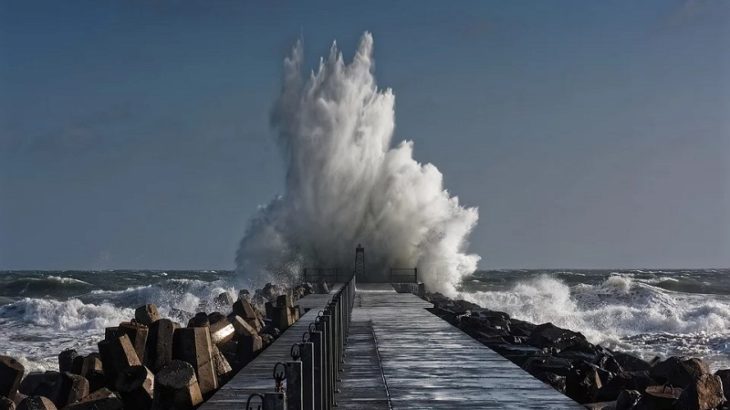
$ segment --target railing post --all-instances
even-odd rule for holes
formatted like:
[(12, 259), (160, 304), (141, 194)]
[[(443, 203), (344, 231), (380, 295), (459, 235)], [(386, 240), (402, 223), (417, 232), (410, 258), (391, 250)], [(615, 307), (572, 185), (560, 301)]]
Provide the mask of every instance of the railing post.
[(315, 386), (314, 363), (314, 344), (311, 342), (303, 342), (298, 344), (299, 355), (302, 365), (302, 384), (303, 388), (302, 401), (304, 410), (315, 410), (314, 394)]
[(286, 410), (303, 410), (302, 395), (303, 397), (302, 372), (302, 362), (299, 361), (285, 362), (286, 372)]

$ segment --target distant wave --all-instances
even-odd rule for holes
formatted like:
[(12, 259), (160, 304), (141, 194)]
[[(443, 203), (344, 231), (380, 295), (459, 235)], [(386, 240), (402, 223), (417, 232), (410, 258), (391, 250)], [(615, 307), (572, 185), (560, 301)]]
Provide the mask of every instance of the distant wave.
[[(727, 340), (726, 349), (730, 349), (730, 299), (726, 296), (683, 293), (671, 291), (622, 274), (614, 273), (598, 284), (581, 283), (571, 286), (549, 274), (514, 283), (512, 287), (505, 290), (479, 291), (461, 294), (463, 298), (490, 309), (505, 311), (516, 318), (537, 323), (551, 322), (557, 325), (582, 332), (592, 342), (648, 355), (661, 353), (662, 348), (665, 353), (681, 353), (684, 348), (692, 349), (697, 345), (685, 342), (699, 337)], [(647, 346), (646, 341), (655, 335), (672, 335), (671, 343)], [(658, 278), (657, 282), (673, 282), (674, 278)], [(645, 342), (637, 343), (641, 338), (642, 334)]]

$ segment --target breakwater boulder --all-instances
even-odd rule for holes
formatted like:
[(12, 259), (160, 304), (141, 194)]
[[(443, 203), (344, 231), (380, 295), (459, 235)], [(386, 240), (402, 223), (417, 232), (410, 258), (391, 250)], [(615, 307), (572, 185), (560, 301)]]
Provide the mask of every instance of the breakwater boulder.
[(708, 366), (701, 358), (669, 357), (663, 360), (658, 358), (648, 361), (625, 352), (617, 352), (589, 342), (580, 332), (558, 327), (551, 323), (536, 324), (512, 318), (507, 313), (485, 309), (471, 302), (451, 299), (437, 293), (431, 294), (426, 293), (424, 299), (434, 304), (433, 313), (456, 326), (482, 343), (496, 351), (545, 383), (589, 408), (613, 408), (618, 410), (681, 409), (725, 409), (730, 389), (730, 369), (711, 374)]
[[(309, 283), (290, 287), (282, 285), (269, 284), (251, 294), (248, 290), (241, 290), (235, 301), (228, 291), (201, 305), (199, 312), (174, 312), (188, 319), (187, 326), (183, 327), (169, 318), (162, 317), (156, 305), (151, 303), (140, 306), (134, 311), (134, 317), (115, 326), (106, 328), (103, 340), (97, 342), (98, 351), (83, 355), (72, 349), (61, 351), (58, 356), (59, 371), (33, 372), (25, 376), (25, 368), (16, 360), (7, 356), (0, 356), (0, 409), (70, 409), (74, 410), (157, 409), (191, 409), (199, 405), (270, 344), (299, 318), (300, 310), (296, 303), (298, 299), (314, 292), (317, 288)], [(216, 311), (205, 311), (208, 307)]]

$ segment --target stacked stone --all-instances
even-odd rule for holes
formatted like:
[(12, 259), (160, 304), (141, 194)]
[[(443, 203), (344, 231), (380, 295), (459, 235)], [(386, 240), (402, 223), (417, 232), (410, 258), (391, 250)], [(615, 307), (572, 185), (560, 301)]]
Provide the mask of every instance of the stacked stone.
[(656, 358), (649, 362), (625, 353), (612, 351), (601, 346), (592, 344), (580, 333), (558, 327), (548, 323), (538, 325), (511, 318), (507, 313), (483, 309), (478, 305), (461, 300), (452, 300), (440, 294), (429, 294), (425, 298), (436, 305), (432, 312), (448, 321), (524, 369), (531, 374), (590, 409), (696, 409), (701, 410), (720, 409), (730, 398), (730, 370), (721, 370), (712, 375), (707, 364), (698, 358), (670, 357), (665, 360)]
[[(229, 293), (223, 293), (213, 300), (213, 306), (222, 311), (230, 311), (227, 315), (217, 311), (210, 313), (200, 312), (194, 315), (185, 327), (161, 316), (153, 303), (136, 308), (134, 319), (106, 329), (104, 339), (98, 343), (98, 352), (80, 356), (74, 349), (64, 350), (58, 355), (59, 371), (34, 372), (24, 376), (25, 369), (18, 361), (6, 356), (0, 356), (0, 409), (68, 409), (79, 410), (102, 409), (190, 409), (199, 405), (235, 373), (253, 359), (285, 329), (298, 319), (300, 309), (293, 304), (294, 300), (313, 292), (311, 285), (300, 285), (292, 293), (280, 285), (268, 284), (253, 297), (243, 289), (235, 302)], [(266, 303), (272, 304), (271, 315), (264, 315), (261, 308)]]

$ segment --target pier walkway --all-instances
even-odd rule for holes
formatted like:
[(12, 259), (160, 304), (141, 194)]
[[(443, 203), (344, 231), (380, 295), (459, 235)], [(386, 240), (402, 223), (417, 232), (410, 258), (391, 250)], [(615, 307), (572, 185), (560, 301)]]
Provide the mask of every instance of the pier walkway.
[(427, 311), (432, 305), (412, 294), (396, 293), (389, 284), (366, 284), (358, 283), (355, 298), (339, 393), (336, 397), (338, 406), (345, 409), (455, 409), (459, 408), (478, 409), (583, 409), (580, 405), (546, 385), (517, 366), (445, 321)]

